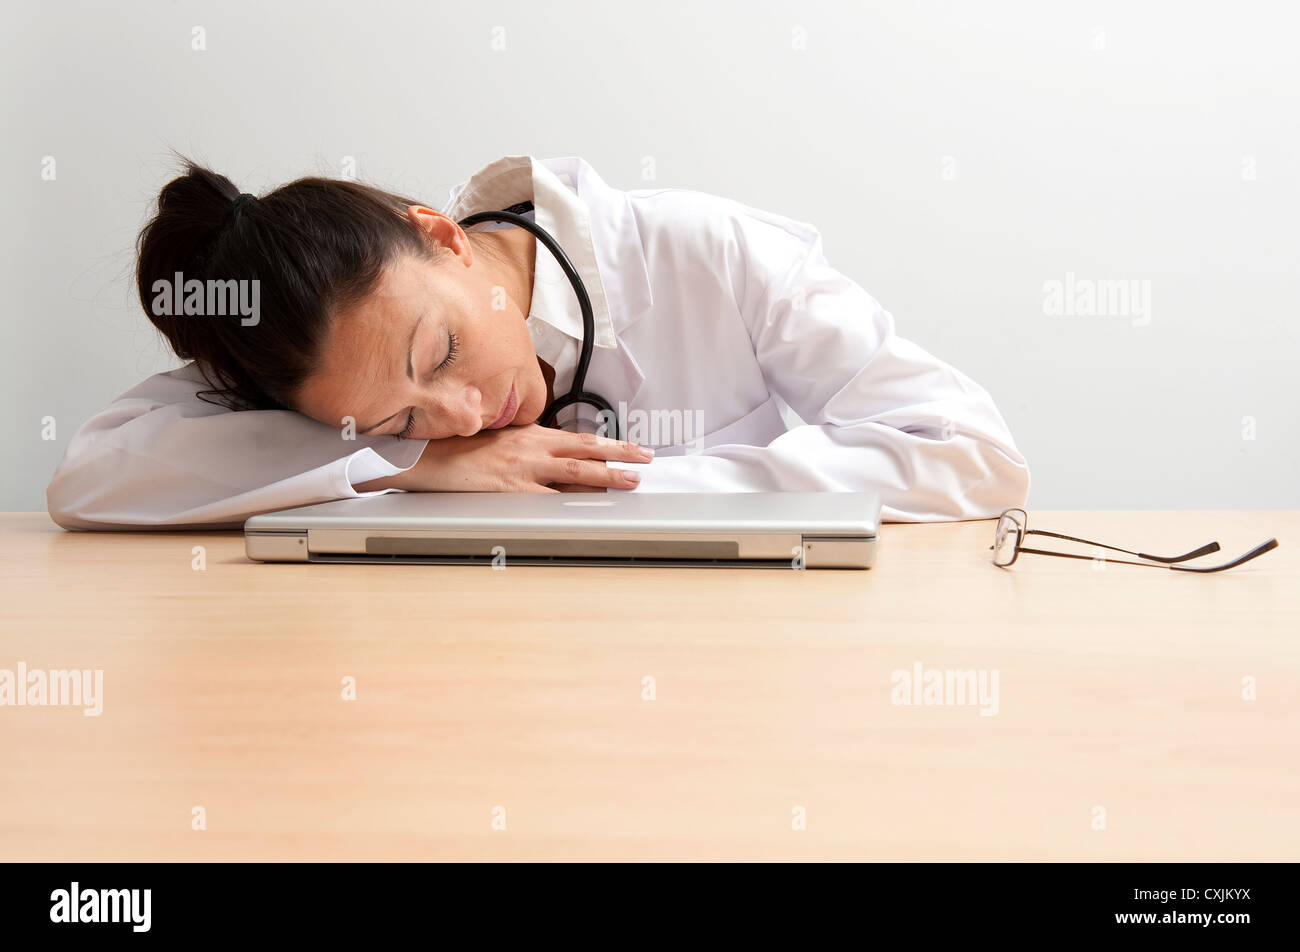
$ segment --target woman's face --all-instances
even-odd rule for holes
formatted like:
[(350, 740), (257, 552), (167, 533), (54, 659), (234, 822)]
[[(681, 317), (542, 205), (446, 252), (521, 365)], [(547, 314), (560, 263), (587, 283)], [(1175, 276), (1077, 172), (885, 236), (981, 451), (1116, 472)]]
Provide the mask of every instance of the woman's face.
[[(517, 227), (475, 235), (474, 245), (450, 218), (421, 206), (412, 206), (408, 214), (433, 240), (448, 249), (437, 262), (406, 256), (385, 271), (375, 292), (358, 306), (337, 316), (329, 332), (318, 367), (297, 394), (296, 409), (331, 426), (343, 426), (351, 416), (359, 435), (397, 434), (422, 439), (469, 436), (492, 425), (509, 406), (513, 387), (517, 408), (502, 425), (524, 426), (535, 422), (547, 404), (547, 385), (524, 320), (530, 304), (535, 247), (531, 234)], [(483, 253), (481, 241), (500, 248), (505, 261)]]

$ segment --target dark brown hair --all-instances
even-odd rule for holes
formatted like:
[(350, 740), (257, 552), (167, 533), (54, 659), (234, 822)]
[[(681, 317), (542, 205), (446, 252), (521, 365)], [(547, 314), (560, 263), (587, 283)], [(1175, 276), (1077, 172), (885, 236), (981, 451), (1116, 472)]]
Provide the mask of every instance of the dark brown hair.
[[(335, 317), (373, 292), (385, 267), (409, 254), (436, 260), (445, 249), (430, 242), (407, 216), (407, 206), (428, 204), (355, 181), (305, 176), (244, 204), (232, 215), (240, 190), (227, 178), (178, 155), (186, 171), (161, 189), (155, 216), (142, 228), (137, 241), (136, 283), (140, 301), (179, 359), (194, 360), (212, 389), (198, 395), (231, 409), (294, 409), (291, 400), (316, 365), (328, 330)], [(246, 325), (237, 317), (155, 314), (155, 281), (172, 284), (176, 273), (202, 281), (257, 280), (260, 299), (257, 323)]]

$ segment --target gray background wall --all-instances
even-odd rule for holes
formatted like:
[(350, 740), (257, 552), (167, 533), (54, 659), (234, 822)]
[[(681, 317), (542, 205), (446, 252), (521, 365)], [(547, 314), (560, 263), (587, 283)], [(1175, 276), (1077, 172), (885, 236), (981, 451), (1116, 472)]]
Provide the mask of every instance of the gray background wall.
[[(43, 510), (45, 483), (81, 422), (147, 375), (176, 366), (130, 292), (133, 240), (158, 190), (174, 172), (166, 151), (173, 146), (259, 193), (302, 174), (337, 174), (351, 155), (361, 177), (442, 205), (448, 188), (501, 154), (582, 155), (617, 188), (676, 186), (711, 191), (819, 225), (829, 259), (892, 310), (900, 331), (990, 389), (1031, 465), (1033, 508), (1298, 508), (1300, 425), (1297, 267), (1300, 260), (1300, 60), (1293, 49), (1300, 14), (1292, 3), (860, 3), (667, 0), (633, 6), (595, 2), (243, 2), (61, 3), (9, 0), (0, 46), (3, 87), (3, 321), (0, 326), (5, 402), (0, 509)], [(1136, 281), (1150, 292), (1150, 312), (1052, 316), (1045, 284), (1078, 281)], [(57, 440), (41, 440), (44, 416), (57, 418)], [(58, 178), (42, 181), (43, 157), (54, 156)], [(201, 26), (207, 49), (191, 48)]]

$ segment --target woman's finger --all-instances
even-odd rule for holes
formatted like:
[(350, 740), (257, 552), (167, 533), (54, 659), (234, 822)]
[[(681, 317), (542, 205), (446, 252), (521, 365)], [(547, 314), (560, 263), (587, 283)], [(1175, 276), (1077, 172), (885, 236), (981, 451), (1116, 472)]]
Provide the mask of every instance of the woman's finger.
[(615, 440), (592, 433), (569, 433), (562, 431), (565, 438), (560, 443), (555, 455), (583, 459), (614, 460), (628, 462), (650, 462), (653, 458), (653, 451), (630, 441)]
[(626, 489), (635, 487), (639, 481), (639, 476), (636, 472), (607, 466), (602, 462), (570, 458), (554, 458), (540, 468), (537, 481), (544, 484), (573, 484), (603, 488), (610, 487)]

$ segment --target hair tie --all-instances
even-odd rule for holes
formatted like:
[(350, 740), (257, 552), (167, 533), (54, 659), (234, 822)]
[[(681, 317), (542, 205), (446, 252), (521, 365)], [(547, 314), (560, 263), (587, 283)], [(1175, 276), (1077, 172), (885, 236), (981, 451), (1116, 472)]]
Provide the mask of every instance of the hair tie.
[(245, 206), (249, 203), (256, 200), (255, 194), (245, 192), (237, 196), (232, 202), (230, 214), (231, 215), (232, 225), (238, 222), (240, 213)]

